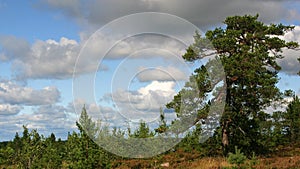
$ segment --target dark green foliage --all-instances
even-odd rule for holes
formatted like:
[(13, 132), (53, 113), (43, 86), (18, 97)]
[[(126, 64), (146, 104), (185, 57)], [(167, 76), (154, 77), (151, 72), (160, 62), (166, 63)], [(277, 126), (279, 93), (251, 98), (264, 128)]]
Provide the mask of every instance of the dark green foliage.
[(293, 101), (289, 103), (285, 114), (284, 115), (285, 120), (286, 120), (287, 134), (289, 136), (290, 142), (294, 143), (295, 142), (300, 141), (300, 101), (298, 97), (294, 95), (293, 97)]
[(89, 117), (84, 106), (79, 120), (76, 124), (80, 132), (79, 134), (74, 132), (70, 135), (69, 133), (67, 144), (68, 160), (68, 166), (71, 168), (110, 168), (110, 158), (108, 153), (100, 147), (94, 142), (97, 136), (96, 133), (98, 133), (100, 129), (97, 127), (96, 123), (92, 121), (91, 117)]
[[(257, 147), (262, 147), (258, 138), (261, 138), (261, 133), (258, 132), (260, 123), (266, 121), (266, 116), (262, 110), (273, 102), (279, 100), (281, 95), (276, 85), (278, 81), (277, 74), (281, 67), (276, 63), (276, 59), (282, 58), (281, 49), (285, 47), (290, 48), (296, 47), (297, 43), (288, 43), (274, 36), (270, 37), (269, 35), (283, 35), (284, 32), (294, 28), (290, 26), (276, 25), (267, 26), (257, 20), (258, 16), (227, 17), (224, 23), (228, 26), (226, 29), (219, 28), (212, 31), (208, 31), (206, 35), (212, 42), (220, 55), (227, 75), (226, 82), (227, 86), (226, 109), (221, 121), (224, 133), (228, 138), (229, 145), (224, 145), (225, 151), (232, 150), (234, 145), (238, 145), (244, 151), (248, 151), (249, 153)], [(272, 70), (268, 69), (267, 67), (274, 69)]]
[(145, 138), (152, 137), (156, 134), (153, 132), (152, 132), (145, 122), (141, 121), (138, 129), (132, 134), (130, 136), (134, 138)]
[(44, 168), (50, 169), (53, 168), (61, 168), (62, 164), (63, 155), (64, 155), (62, 150), (57, 147), (61, 146), (60, 143), (61, 142), (56, 142), (55, 135), (52, 133), (49, 137), (44, 140), (43, 143), (44, 148), (42, 157), (40, 158), (39, 167)]
[(255, 165), (259, 164), (259, 162), (254, 152), (253, 153), (249, 162), (249, 165), (250, 169), (255, 169)]
[[(295, 27), (276, 24), (266, 25), (258, 20), (258, 15), (254, 16), (246, 15), (240, 16), (227, 17), (224, 22), (225, 28), (218, 28), (207, 32), (203, 38), (197, 32), (195, 38), (195, 43), (188, 48), (186, 54), (182, 57), (188, 61), (192, 61), (200, 59), (204, 56), (203, 51), (208, 50), (213, 50), (217, 54), (223, 65), (226, 76), (226, 101), (225, 110), (220, 121), (221, 131), (215, 134), (219, 134), (218, 138), (221, 138), (224, 155), (233, 150), (236, 145), (244, 152), (248, 155), (251, 155), (252, 151), (257, 151), (256, 153), (261, 154), (266, 151), (268, 147), (264, 142), (264, 137), (263, 133), (265, 129), (270, 130), (272, 127), (261, 129), (262, 126), (267, 127), (267, 121), (271, 119), (263, 110), (273, 103), (282, 99), (282, 94), (276, 86), (279, 80), (277, 74), (281, 68), (275, 60), (283, 58), (282, 53), (283, 48), (295, 49), (299, 45), (295, 42), (287, 42), (276, 37), (282, 35), (286, 32), (290, 31)], [(211, 90), (210, 86), (215, 86), (212, 80), (207, 74), (208, 70), (205, 70), (206, 65), (195, 70), (195, 74), (192, 75), (190, 80), (186, 85), (192, 94), (195, 91), (191, 85), (196, 78), (197, 87), (201, 90), (195, 98), (206, 100), (207, 95)], [(183, 94), (188, 93), (184, 87), (174, 98), (174, 100), (167, 105), (170, 108), (174, 108), (178, 115), (181, 116), (180, 110), (183, 104), (181, 103)], [(209, 40), (211, 45), (205, 45)], [(199, 116), (205, 118), (205, 113)], [(260, 146), (260, 149), (255, 148)]]
[(160, 109), (160, 123), (159, 127), (155, 129), (155, 132), (160, 134), (166, 132), (166, 131), (168, 128), (167, 124), (165, 120), (165, 116), (163, 111), (164, 110)]
[(183, 149), (183, 150), (187, 152), (191, 152), (193, 150), (198, 150), (200, 152), (202, 150), (199, 143), (199, 139), (201, 132), (201, 127), (200, 125), (196, 125), (196, 128), (193, 130), (188, 132), (188, 133), (185, 137), (177, 146), (177, 148)]
[[(0, 150), (0, 166), (9, 166), (13, 165), (19, 168), (29, 169), (30, 168), (43, 168), (50, 169), (66, 167), (71, 168), (110, 168), (110, 161), (115, 158), (113, 155), (100, 148), (86, 133), (95, 134), (98, 130), (95, 124), (87, 114), (85, 107), (79, 120), (81, 124), (76, 123), (80, 133), (73, 132), (73, 133), (68, 135), (67, 141), (57, 140), (53, 133), (45, 139), (44, 136), (38, 134), (37, 130), (33, 130), (29, 131), (27, 127), (23, 126), (23, 133), (21, 138), (17, 132), (14, 139), (14, 140), (4, 145)], [(83, 130), (83, 126), (86, 130)]]
[(9, 146), (7, 146), (5, 147), (0, 149), (0, 164), (9, 165), (11, 165), (14, 158), (14, 149)]
[(241, 165), (244, 164), (247, 159), (247, 158), (242, 152), (241, 154), (241, 150), (236, 147), (238, 146), (235, 146), (235, 153), (229, 153), (228, 158), (228, 162), (231, 164), (237, 165), (238, 168), (241, 168)]

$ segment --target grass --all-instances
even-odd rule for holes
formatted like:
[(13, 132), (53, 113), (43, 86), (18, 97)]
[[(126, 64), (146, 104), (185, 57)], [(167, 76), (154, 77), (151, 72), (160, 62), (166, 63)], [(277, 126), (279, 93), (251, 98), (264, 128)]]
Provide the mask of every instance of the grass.
[[(227, 159), (223, 157), (200, 157), (199, 152), (186, 152), (182, 150), (177, 151), (149, 159), (127, 159), (115, 161), (114, 160), (112, 168), (119, 169), (162, 169), (167, 168), (160, 165), (164, 163), (170, 163), (168, 168), (173, 169), (231, 169), (234, 165), (228, 163)], [(251, 168), (258, 169), (300, 169), (300, 148), (283, 147), (269, 157), (257, 157), (257, 160), (255, 160), (255, 165)], [(250, 169), (251, 160), (247, 160), (243, 166), (245, 169)], [(10, 168), (14, 169), (17, 166), (4, 167), (6, 166), (0, 166), (0, 168)]]
[[(114, 167), (120, 169), (148, 168), (153, 169), (161, 169), (165, 168), (160, 165), (164, 163), (168, 163), (171, 165), (167, 168), (182, 169), (231, 169), (234, 165), (228, 163), (227, 158), (221, 157), (204, 157), (202, 158), (196, 154), (200, 153), (192, 152), (190, 153), (178, 150), (180, 151), (173, 152), (169, 154), (160, 156), (159, 158), (147, 159), (132, 159), (119, 161), (119, 165)], [(294, 149), (282, 150), (277, 153), (273, 154), (273, 156), (267, 158), (263, 157), (257, 157), (257, 160), (255, 160), (255, 165), (252, 165), (252, 168), (259, 169), (300, 169), (300, 148)], [(251, 164), (253, 161), (247, 159), (243, 167), (247, 169), (250, 169)], [(281, 154), (278, 153), (281, 152)]]
[[(292, 157), (279, 157), (263, 158), (259, 158), (258, 160), (258, 164), (257, 164), (252, 168), (259, 169), (299, 169), (300, 167), (300, 156), (296, 156)], [(227, 162), (225, 158), (215, 158), (211, 159), (207, 158), (203, 158), (203, 159), (198, 160), (188, 168), (195, 169), (214, 169), (231, 168), (232, 166)], [(250, 168), (249, 164), (251, 160), (248, 160), (244, 166), (246, 169)]]
[(190, 167), (190, 168), (197, 169), (206, 169), (229, 168), (233, 165), (229, 164), (225, 158), (217, 157), (213, 158), (207, 157), (205, 158), (203, 158), (194, 162)]

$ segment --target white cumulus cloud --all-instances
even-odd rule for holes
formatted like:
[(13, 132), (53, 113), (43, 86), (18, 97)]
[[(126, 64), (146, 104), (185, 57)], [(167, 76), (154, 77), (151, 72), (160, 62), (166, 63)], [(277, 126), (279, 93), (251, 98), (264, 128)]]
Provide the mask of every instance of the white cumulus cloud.
[(153, 81), (157, 80), (158, 81), (176, 81), (187, 80), (188, 78), (188, 74), (183, 72), (183, 71), (175, 67), (170, 66), (165, 68), (166, 67), (159, 67), (151, 69), (148, 69), (141, 67), (139, 71), (141, 72), (137, 75), (138, 80), (141, 82)]
[(13, 115), (17, 114), (21, 111), (23, 107), (21, 106), (16, 105), (4, 104), (0, 104), (0, 115)]
[(164, 107), (166, 103), (172, 100), (176, 92), (174, 88), (175, 86), (175, 82), (164, 82), (154, 81), (144, 87), (142, 87), (136, 91), (128, 91), (120, 89), (113, 93), (111, 95), (112, 102), (115, 104), (115, 107), (124, 117), (134, 121), (145, 120), (143, 121), (156, 120), (159, 116), (159, 109)]
[(59, 101), (60, 97), (60, 93), (58, 89), (55, 87), (46, 87), (42, 89), (38, 90), (33, 89), (33, 88), (21, 86), (14, 83), (10, 81), (5, 81), (7, 82), (0, 82), (0, 103), (12, 104), (31, 106), (36, 105), (40, 105), (53, 104)]
[[(300, 58), (300, 50), (287, 49), (283, 49), (283, 56), (286, 56), (282, 59), (278, 59), (278, 62), (279, 64), (282, 68), (282, 72), (283, 72), (289, 75), (296, 75), (300, 70), (300, 64), (297, 59)], [(294, 41), (299, 43), (300, 45), (300, 26), (295, 26), (294, 30), (286, 33), (285, 35), (281, 37), (283, 39), (287, 41)]]

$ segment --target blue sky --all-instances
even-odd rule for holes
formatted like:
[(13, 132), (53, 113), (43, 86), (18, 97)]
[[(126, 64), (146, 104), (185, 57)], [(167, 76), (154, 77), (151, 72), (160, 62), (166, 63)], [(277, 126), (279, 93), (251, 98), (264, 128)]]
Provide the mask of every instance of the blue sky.
[(13, 35), (19, 38), (23, 38), (32, 43), (37, 39), (44, 40), (50, 39), (58, 40), (62, 37), (72, 37), (72, 39), (78, 39), (79, 26), (73, 22), (69, 19), (57, 13), (54, 13), (39, 5), (38, 1), (19, 1), (13, 0), (11, 1), (1, 0), (0, 13), (1, 14), (0, 18), (5, 24), (5, 26), (1, 28), (1, 34), (8, 35)]
[[(222, 22), (227, 16), (259, 13), (262, 21), (266, 23), (281, 23), (295, 25), (295, 30), (282, 38), (300, 42), (300, 3), (296, 1), (286, 1), (270, 0), (266, 1), (238, 0), (219, 0), (203, 1), (193, 0), (185, 2), (178, 0), (130, 0), (126, 1), (118, 0), (63, 0), (33, 0), (29, 1), (4, 0), (0, 2), (0, 19), (1, 23), (0, 31), (0, 140), (8, 140), (13, 139), (15, 132), (22, 132), (22, 125), (26, 125), (32, 129), (36, 129), (48, 136), (52, 131), (58, 137), (65, 138), (68, 132), (76, 129), (75, 122), (82, 107), (85, 103), (88, 110), (95, 118), (99, 117), (99, 109), (110, 125), (114, 124), (118, 126), (126, 125), (129, 119), (143, 119), (149, 116), (152, 120), (156, 118), (160, 106), (169, 101), (180, 88), (193, 69), (202, 64), (187, 65), (180, 59), (180, 55), (184, 53), (185, 45), (169, 37), (144, 34), (131, 37), (115, 44), (100, 64), (97, 54), (102, 53), (107, 49), (107, 44), (113, 44), (114, 40), (118, 36), (115, 32), (124, 29), (127, 25), (116, 19), (128, 15), (140, 12), (158, 12), (171, 14), (183, 18), (204, 31), (218, 26), (222, 26)], [(291, 89), (300, 95), (300, 78), (296, 74), (300, 67), (296, 59), (300, 54), (294, 51), (283, 51), (287, 57), (279, 62), (283, 69), (280, 75), (281, 80), (278, 85), (282, 90)], [(106, 35), (90, 47), (88, 55), (81, 56), (82, 61), (77, 64), (76, 70), (81, 80), (75, 82), (75, 93), (74, 86), (73, 71), (75, 67), (76, 60), (85, 44), (93, 33), (112, 21), (121, 27), (108, 27)], [(168, 31), (175, 35), (181, 34), (183, 38), (191, 40), (192, 36), (176, 30), (178, 22), (171, 22), (168, 27), (159, 27), (163, 32)], [(138, 21), (132, 21), (133, 27), (129, 27), (133, 33), (143, 27), (154, 29), (156, 25), (138, 25)], [(117, 110), (121, 110), (128, 120), (118, 114)], [(175, 118), (174, 114), (167, 114), (169, 119)], [(157, 17), (157, 23), (165, 20)], [(91, 88), (91, 82), (95, 83), (95, 88)], [(152, 50), (143, 50), (150, 46)], [(95, 96), (88, 95), (95, 92)]]

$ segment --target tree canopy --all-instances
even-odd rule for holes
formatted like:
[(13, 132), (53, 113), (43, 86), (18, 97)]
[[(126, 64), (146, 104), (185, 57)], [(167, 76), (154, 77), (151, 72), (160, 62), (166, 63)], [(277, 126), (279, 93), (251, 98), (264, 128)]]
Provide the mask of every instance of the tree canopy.
[[(276, 85), (279, 81), (278, 74), (281, 68), (276, 61), (283, 58), (282, 51), (283, 48), (293, 49), (299, 46), (296, 42), (287, 42), (279, 38), (287, 32), (293, 30), (294, 26), (287, 26), (280, 24), (273, 24), (267, 25), (258, 20), (258, 15), (254, 16), (246, 15), (240, 16), (227, 17), (224, 23), (226, 27), (220, 27), (210, 31), (207, 31), (204, 37), (196, 33), (195, 38), (195, 43), (188, 48), (186, 54), (182, 57), (188, 61), (195, 61), (207, 56), (204, 51), (211, 50), (221, 61), (225, 71), (226, 91), (226, 102), (225, 109), (220, 122), (220, 126), (223, 150), (226, 155), (229, 151), (233, 151), (235, 146), (239, 147), (244, 151), (255, 151), (257, 147), (262, 147), (259, 139), (261, 134), (259, 131), (259, 124), (268, 119), (264, 109), (282, 98), (282, 94)], [(204, 66), (195, 70), (195, 77), (200, 80), (197, 87), (206, 93), (210, 91), (208, 87), (211, 82), (208, 76)], [(168, 106), (175, 109), (178, 113), (181, 104), (175, 102), (180, 102), (181, 92), (179, 93)], [(205, 97), (204, 92), (197, 97)]]

